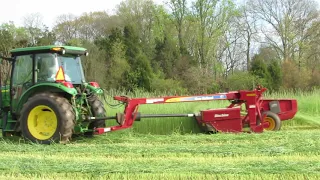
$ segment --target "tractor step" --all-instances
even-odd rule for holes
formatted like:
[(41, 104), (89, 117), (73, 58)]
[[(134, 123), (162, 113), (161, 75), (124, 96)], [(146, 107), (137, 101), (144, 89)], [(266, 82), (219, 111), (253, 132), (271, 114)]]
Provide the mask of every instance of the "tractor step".
[(17, 122), (17, 120), (13, 120), (11, 119), (6, 122), (6, 126), (4, 130), (3, 128), (3, 131), (8, 132), (14, 132), (15, 131), (15, 127)]
[(16, 120), (8, 120), (7, 123), (16, 123), (18, 121)]

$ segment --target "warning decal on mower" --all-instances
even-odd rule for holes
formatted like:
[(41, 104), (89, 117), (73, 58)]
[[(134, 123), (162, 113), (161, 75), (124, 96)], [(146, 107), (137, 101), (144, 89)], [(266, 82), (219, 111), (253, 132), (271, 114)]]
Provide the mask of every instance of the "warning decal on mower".
[(157, 102), (163, 102), (164, 100), (164, 98), (157, 98), (155, 99), (146, 99), (146, 103), (149, 104), (151, 104)]

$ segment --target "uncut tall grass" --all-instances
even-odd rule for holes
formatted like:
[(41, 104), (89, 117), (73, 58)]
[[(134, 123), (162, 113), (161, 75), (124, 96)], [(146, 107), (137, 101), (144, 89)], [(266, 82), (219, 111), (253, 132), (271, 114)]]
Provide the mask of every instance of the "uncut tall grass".
[(298, 111), (296, 115), (292, 120), (285, 123), (284, 124), (288, 126), (306, 126), (310, 128), (312, 127), (316, 128), (320, 127), (320, 89), (314, 89), (314, 90), (306, 92), (300, 91), (284, 91), (276, 93), (268, 93), (264, 96), (267, 98), (290, 98), (297, 99), (298, 105)]
[[(264, 98), (273, 99), (297, 99), (298, 105), (298, 111), (296, 115), (293, 119), (282, 123), (283, 128), (296, 128), (303, 127), (307, 128), (318, 127), (320, 126), (320, 89), (316, 89), (308, 92), (296, 91), (284, 91), (273, 93), (267, 91), (264, 95)], [(129, 131), (146, 134), (166, 134), (179, 133), (183, 134), (188, 133), (197, 133), (201, 132), (195, 119), (183, 117), (177, 118), (144, 118), (139, 121), (135, 121), (133, 126)], [(228, 101), (216, 100), (214, 101), (192, 102), (157, 104), (147, 104), (139, 106), (139, 111), (143, 114), (168, 114), (191, 113), (199, 112), (200, 110), (212, 108), (223, 108), (230, 104)], [(140, 97), (150, 98), (151, 97), (159, 97), (175, 95), (176, 94), (151, 93), (140, 91), (133, 93), (126, 93), (119, 91), (112, 90), (105, 92), (107, 101), (111, 104), (117, 104), (118, 102), (113, 100), (114, 95), (115, 96), (125, 95), (133, 98)], [(114, 116), (116, 112), (123, 112), (124, 108), (123, 106), (119, 108), (111, 108), (110, 106), (106, 106), (108, 116)], [(117, 124), (113, 122), (108, 122), (109, 126)]]

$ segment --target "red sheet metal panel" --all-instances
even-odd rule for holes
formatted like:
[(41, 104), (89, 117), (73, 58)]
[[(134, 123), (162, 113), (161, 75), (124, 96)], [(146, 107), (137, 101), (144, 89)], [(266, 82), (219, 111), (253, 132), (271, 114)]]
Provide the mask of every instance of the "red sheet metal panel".
[(201, 111), (202, 118), (202, 122), (211, 124), (217, 131), (228, 132), (241, 132), (242, 130), (242, 122), (240, 112), (240, 108), (224, 108), (220, 109), (213, 109), (205, 110)]

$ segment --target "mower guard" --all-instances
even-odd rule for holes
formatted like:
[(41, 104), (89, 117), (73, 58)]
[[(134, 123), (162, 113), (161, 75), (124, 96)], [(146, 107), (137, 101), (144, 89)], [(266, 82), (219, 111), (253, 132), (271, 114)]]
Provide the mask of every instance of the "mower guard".
[(262, 107), (264, 111), (270, 111), (278, 115), (279, 117), (282, 121), (292, 119), (295, 115), (297, 112), (297, 101), (293, 99), (264, 99), (263, 98), (261, 107)]

